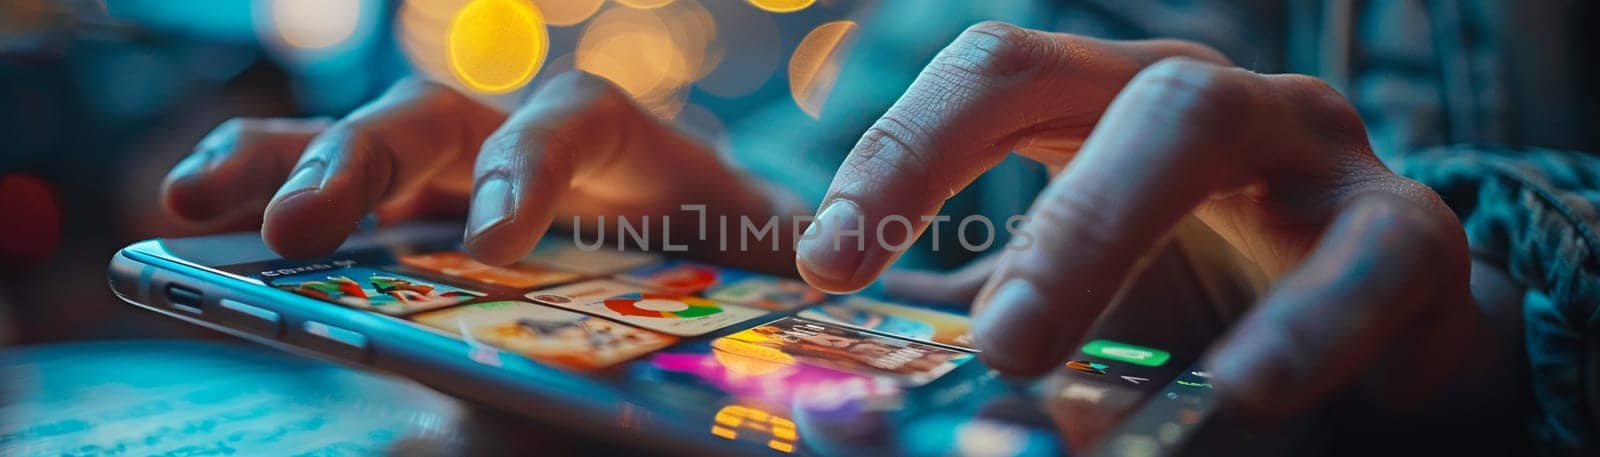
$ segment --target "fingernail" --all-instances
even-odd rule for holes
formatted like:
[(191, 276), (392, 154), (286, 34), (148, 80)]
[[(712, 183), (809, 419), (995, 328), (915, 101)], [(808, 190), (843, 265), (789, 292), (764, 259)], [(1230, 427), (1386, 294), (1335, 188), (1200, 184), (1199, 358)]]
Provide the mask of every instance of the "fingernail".
[(510, 183), (504, 178), (496, 176), (487, 178), (479, 182), (478, 186), (473, 195), (469, 212), (467, 234), (468, 239), (476, 238), (491, 228), (507, 220), (512, 210), (512, 197)]
[(208, 154), (196, 153), (188, 156), (175, 165), (169, 174), (169, 179), (175, 181), (198, 173), (206, 168)]
[[(814, 273), (840, 280), (851, 280), (860, 267), (864, 254), (861, 244), (862, 212), (852, 201), (839, 199), (829, 204), (816, 218), (796, 245), (798, 256)], [(855, 238), (845, 240), (846, 236)]]
[(303, 164), (292, 173), (273, 198), (273, 202), (295, 194), (319, 189), (324, 178), (325, 166), (322, 161), (312, 161)]
[(987, 361), (1004, 371), (1036, 371), (1039, 367), (1053, 363), (1046, 358), (1056, 350), (1056, 326), (1038, 326), (1042, 322), (1047, 322), (1050, 306), (1039, 291), (1031, 282), (1021, 278), (1012, 278), (1001, 284), (989, 297), (981, 313), (973, 318), (973, 336)]

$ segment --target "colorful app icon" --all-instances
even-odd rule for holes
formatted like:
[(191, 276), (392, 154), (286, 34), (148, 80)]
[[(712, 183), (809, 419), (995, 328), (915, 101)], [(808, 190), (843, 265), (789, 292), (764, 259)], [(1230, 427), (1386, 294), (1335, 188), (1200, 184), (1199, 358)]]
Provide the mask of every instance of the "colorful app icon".
[(799, 316), (807, 319), (820, 320), (920, 341), (951, 346), (969, 350), (976, 350), (970, 331), (970, 319), (965, 316), (933, 310), (883, 302), (860, 297), (851, 296), (837, 298), (831, 303), (801, 312)]
[(400, 263), (411, 267), (478, 282), (515, 288), (528, 288), (549, 286), (574, 281), (581, 278), (580, 274), (557, 270), (544, 266), (523, 262), (501, 267), (481, 263), (460, 252), (447, 251), (425, 254), (410, 255), (400, 258)]
[(671, 259), (659, 263), (634, 269), (618, 275), (619, 279), (644, 285), (654, 289), (680, 294), (693, 294), (702, 292), (719, 283), (722, 268), (685, 260)]
[(651, 365), (668, 372), (689, 374), (701, 381), (735, 398), (776, 406), (793, 406), (834, 411), (846, 408), (864, 408), (875, 403), (896, 403), (900, 392), (897, 384), (886, 378), (867, 376), (798, 363), (776, 363), (767, 358), (742, 353), (748, 346), (714, 342), (707, 351), (689, 352), (662, 352), (651, 356)]
[(670, 346), (677, 341), (676, 337), (633, 327), (607, 320), (578, 313), (522, 301), (497, 301), (469, 305), (417, 315), (413, 319), (419, 323), (461, 336), (466, 339), (507, 350), (548, 364), (580, 370), (599, 369)]
[(777, 311), (784, 311), (821, 302), (827, 298), (826, 294), (807, 285), (801, 280), (774, 277), (738, 269), (714, 266), (680, 259), (673, 259), (634, 269), (618, 275), (618, 279), (643, 285), (660, 290), (682, 294), (702, 294), (714, 300)]
[(362, 309), (367, 309), (393, 315), (438, 308), (470, 300), (483, 294), (425, 281), (402, 275), (361, 267), (350, 267), (341, 269), (277, 278), (271, 281), (274, 287), (314, 298)]
[(719, 301), (740, 304), (775, 311), (785, 311), (822, 302), (827, 298), (826, 294), (798, 280), (766, 276), (747, 272), (743, 277), (735, 277), (724, 269), (722, 284), (712, 286), (707, 293), (708, 297)]
[(538, 302), (618, 320), (649, 329), (681, 336), (695, 336), (707, 333), (765, 314), (765, 312), (702, 298), (669, 293), (661, 293), (636, 285), (607, 280), (595, 280), (528, 293), (526, 297)]
[(1155, 349), (1103, 339), (1097, 339), (1083, 345), (1082, 352), (1092, 356), (1134, 364), (1150, 367), (1158, 367), (1166, 363), (1171, 357), (1170, 353)]
[(1109, 365), (1079, 360), (1066, 362), (1066, 367), (1075, 371), (1096, 375), (1105, 375)]
[(620, 251), (613, 247), (596, 246), (592, 247), (581, 247), (566, 239), (547, 237), (523, 260), (528, 262), (551, 267), (559, 270), (577, 272), (595, 276), (610, 275), (660, 261), (660, 257), (652, 254), (630, 251)]
[[(708, 299), (670, 294), (635, 292), (607, 298), (603, 302), (606, 309), (624, 316), (635, 316), (665, 319), (688, 319), (709, 316), (724, 312), (721, 305)], [(652, 303), (665, 303), (665, 306), (647, 306)]]
[(971, 354), (938, 346), (873, 334), (845, 327), (793, 318), (785, 318), (718, 339), (713, 343), (729, 351), (777, 364), (800, 363), (865, 375), (889, 377), (906, 386), (918, 386), (933, 381), (973, 358)]

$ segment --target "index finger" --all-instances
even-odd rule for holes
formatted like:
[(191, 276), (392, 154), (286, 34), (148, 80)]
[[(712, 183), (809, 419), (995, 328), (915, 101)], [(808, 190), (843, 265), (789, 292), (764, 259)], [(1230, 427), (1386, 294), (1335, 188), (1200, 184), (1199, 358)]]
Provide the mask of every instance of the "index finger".
[[(1085, 137), (1117, 92), (1142, 68), (1167, 56), (1188, 56), (1213, 61), (1226, 61), (1221, 55), (1197, 45), (1171, 41), (1115, 42), (1028, 30), (997, 22), (983, 22), (968, 29), (927, 66), (905, 94), (866, 132), (839, 169), (810, 232), (799, 241), (797, 264), (802, 275), (816, 287), (838, 293), (863, 288), (900, 254), (898, 248), (919, 236), (942, 203), (1015, 149), (1051, 163), (1062, 161), (1063, 146)], [(907, 219), (912, 230), (867, 230), (894, 216)]]
[(381, 203), (419, 190), (434, 176), (461, 159), (504, 118), (502, 114), (445, 87), (431, 83), (409, 80), (398, 83), (380, 97), (323, 130), (311, 141), (266, 208), (262, 229), (263, 240), (275, 251), (289, 257), (314, 257), (334, 251), (355, 229), (361, 218)]

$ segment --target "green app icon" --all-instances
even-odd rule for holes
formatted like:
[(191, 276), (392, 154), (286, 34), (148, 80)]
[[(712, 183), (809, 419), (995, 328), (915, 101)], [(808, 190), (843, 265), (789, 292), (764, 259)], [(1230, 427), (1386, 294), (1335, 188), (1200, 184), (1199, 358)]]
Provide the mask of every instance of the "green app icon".
[(1093, 340), (1083, 346), (1082, 352), (1092, 356), (1150, 367), (1159, 367), (1168, 361), (1171, 357), (1170, 353), (1155, 349), (1107, 340)]

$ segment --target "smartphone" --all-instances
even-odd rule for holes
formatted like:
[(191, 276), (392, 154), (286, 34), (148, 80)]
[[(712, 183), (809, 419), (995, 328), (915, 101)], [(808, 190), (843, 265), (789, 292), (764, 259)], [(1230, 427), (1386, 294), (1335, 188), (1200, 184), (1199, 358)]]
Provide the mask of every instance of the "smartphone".
[[(119, 251), (109, 265), (110, 286), (120, 298), (143, 308), (291, 352), (403, 376), (462, 399), (603, 442), (652, 453), (695, 455), (947, 455), (981, 450), (983, 455), (1165, 455), (1190, 452), (1183, 444), (1212, 417), (1208, 375), (1196, 362), (1205, 345), (1226, 329), (1229, 301), (1249, 300), (1254, 287), (1232, 275), (1189, 274), (1186, 280), (1136, 280), (1073, 358), (1043, 380), (1020, 381), (998, 376), (978, 359), (964, 307), (899, 302), (871, 295), (827, 295), (794, 278), (771, 276), (654, 253), (581, 246), (564, 235), (549, 235), (528, 257), (510, 266), (488, 266), (461, 253), (459, 225), (420, 224), (355, 235), (330, 257), (289, 261), (270, 252), (255, 233), (141, 241)], [(1144, 277), (1164, 268), (1195, 270), (1194, 261), (1215, 256), (1178, 246), (1153, 257)]]

